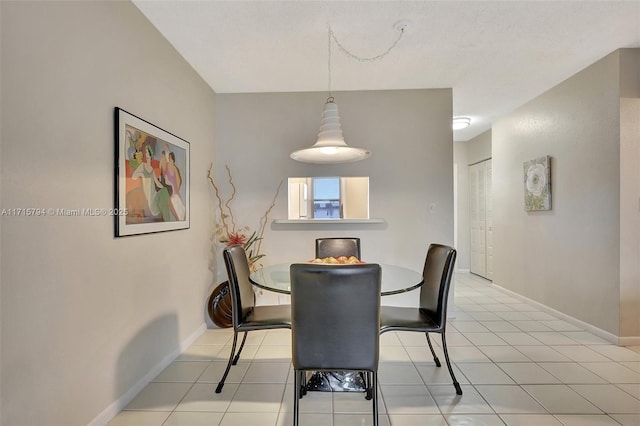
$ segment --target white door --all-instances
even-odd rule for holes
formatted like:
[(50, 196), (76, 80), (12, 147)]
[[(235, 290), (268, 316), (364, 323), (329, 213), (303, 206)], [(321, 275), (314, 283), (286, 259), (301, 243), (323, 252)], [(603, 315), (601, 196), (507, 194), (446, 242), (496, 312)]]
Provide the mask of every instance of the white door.
[(492, 230), (491, 181), (491, 160), (488, 160), (469, 166), (470, 222), (470, 238), (471, 242), (470, 253), (470, 272), (489, 279), (493, 278), (493, 253)]
[(485, 209), (486, 213), (485, 218), (486, 240), (486, 278), (493, 280), (493, 248), (492, 225), (492, 164), (491, 160), (487, 160), (485, 170)]
[(485, 178), (484, 167), (483, 163), (472, 165), (469, 169), (470, 183), (469, 187), (470, 201), (470, 223), (471, 233), (470, 238), (471, 242), (470, 259), (470, 271), (484, 277), (486, 274), (486, 254), (485, 231), (485, 186), (484, 182)]

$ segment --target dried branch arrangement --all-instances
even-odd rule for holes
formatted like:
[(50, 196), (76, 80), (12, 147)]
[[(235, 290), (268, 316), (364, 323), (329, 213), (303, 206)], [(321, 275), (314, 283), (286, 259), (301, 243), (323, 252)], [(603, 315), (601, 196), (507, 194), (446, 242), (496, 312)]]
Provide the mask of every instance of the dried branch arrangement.
[(216, 240), (228, 247), (237, 244), (243, 245), (247, 254), (249, 264), (252, 270), (260, 266), (257, 262), (266, 255), (261, 252), (261, 245), (268, 220), (268, 216), (274, 207), (283, 182), (280, 181), (272, 201), (259, 221), (259, 226), (257, 230), (252, 231), (249, 226), (238, 226), (232, 208), (232, 201), (235, 199), (237, 192), (229, 166), (225, 165), (229, 185), (231, 189), (230, 195), (225, 199), (221, 193), (220, 188), (211, 175), (212, 165), (208, 169), (207, 177), (214, 190), (215, 196), (217, 200), (217, 212), (218, 220), (216, 223), (214, 233)]

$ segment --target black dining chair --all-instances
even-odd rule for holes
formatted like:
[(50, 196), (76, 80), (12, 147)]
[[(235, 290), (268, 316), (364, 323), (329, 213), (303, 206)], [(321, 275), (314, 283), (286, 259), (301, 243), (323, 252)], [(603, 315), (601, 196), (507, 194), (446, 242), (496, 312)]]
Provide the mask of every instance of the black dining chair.
[(315, 254), (316, 258), (335, 257), (345, 256), (347, 257), (354, 256), (361, 260), (360, 239), (351, 237), (333, 237), (329, 238), (320, 238), (316, 239)]
[(379, 323), (381, 280), (381, 267), (375, 264), (339, 265), (307, 264), (294, 264), (290, 266), (291, 282), (292, 346), (292, 360), (294, 371), (294, 425), (298, 426), (299, 408), (299, 400), (304, 391), (306, 371), (354, 371), (366, 373), (366, 392), (371, 395), (373, 407), (373, 424), (378, 426), (377, 401), (377, 374), (379, 359)]
[(457, 251), (449, 246), (437, 244), (431, 244), (428, 249), (423, 271), (424, 282), (420, 290), (420, 299), (419, 308), (414, 308), (387, 306), (381, 306), (380, 334), (390, 331), (403, 331), (424, 332), (435, 363), (438, 368), (442, 365), (436, 355), (428, 333), (440, 333), (442, 342), (442, 347), (447, 365), (457, 394), (462, 396), (462, 390), (453, 372), (448, 353), (445, 334), (446, 328), (448, 295), (453, 273)]
[[(240, 244), (224, 249), (223, 255), (228, 276), (229, 286), (231, 291), (232, 309), (232, 319), (234, 334), (230, 357), (225, 371), (214, 392), (220, 393), (223, 387), (231, 366), (237, 364), (249, 331), (256, 330), (291, 328), (291, 314), (290, 305), (255, 306), (255, 296), (252, 285), (249, 279), (250, 270), (245, 250)], [(244, 332), (243, 340), (236, 354), (235, 351), (239, 332)]]

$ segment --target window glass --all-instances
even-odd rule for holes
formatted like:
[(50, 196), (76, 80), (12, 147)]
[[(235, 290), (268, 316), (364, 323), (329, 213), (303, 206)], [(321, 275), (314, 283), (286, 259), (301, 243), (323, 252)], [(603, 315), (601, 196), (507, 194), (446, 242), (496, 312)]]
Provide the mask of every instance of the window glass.
[(310, 219), (322, 220), (331, 219), (369, 219), (369, 177), (289, 177), (288, 182), (288, 216), (289, 220)]
[(340, 178), (335, 177), (333, 178), (315, 178), (313, 181), (313, 218), (340, 218)]

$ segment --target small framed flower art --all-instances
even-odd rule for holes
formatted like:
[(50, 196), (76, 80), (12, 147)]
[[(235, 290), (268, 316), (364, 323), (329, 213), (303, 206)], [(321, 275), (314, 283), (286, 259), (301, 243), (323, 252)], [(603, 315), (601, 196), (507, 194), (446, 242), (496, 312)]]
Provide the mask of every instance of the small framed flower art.
[(190, 194), (189, 169), (190, 155), (188, 142), (120, 108), (115, 108), (115, 210), (115, 236), (119, 237), (182, 229), (188, 229), (190, 225), (189, 202)]
[(546, 211), (551, 210), (551, 185), (550, 160), (550, 156), (544, 156), (523, 163), (524, 175), (524, 191), (525, 211), (529, 212), (534, 211)]

